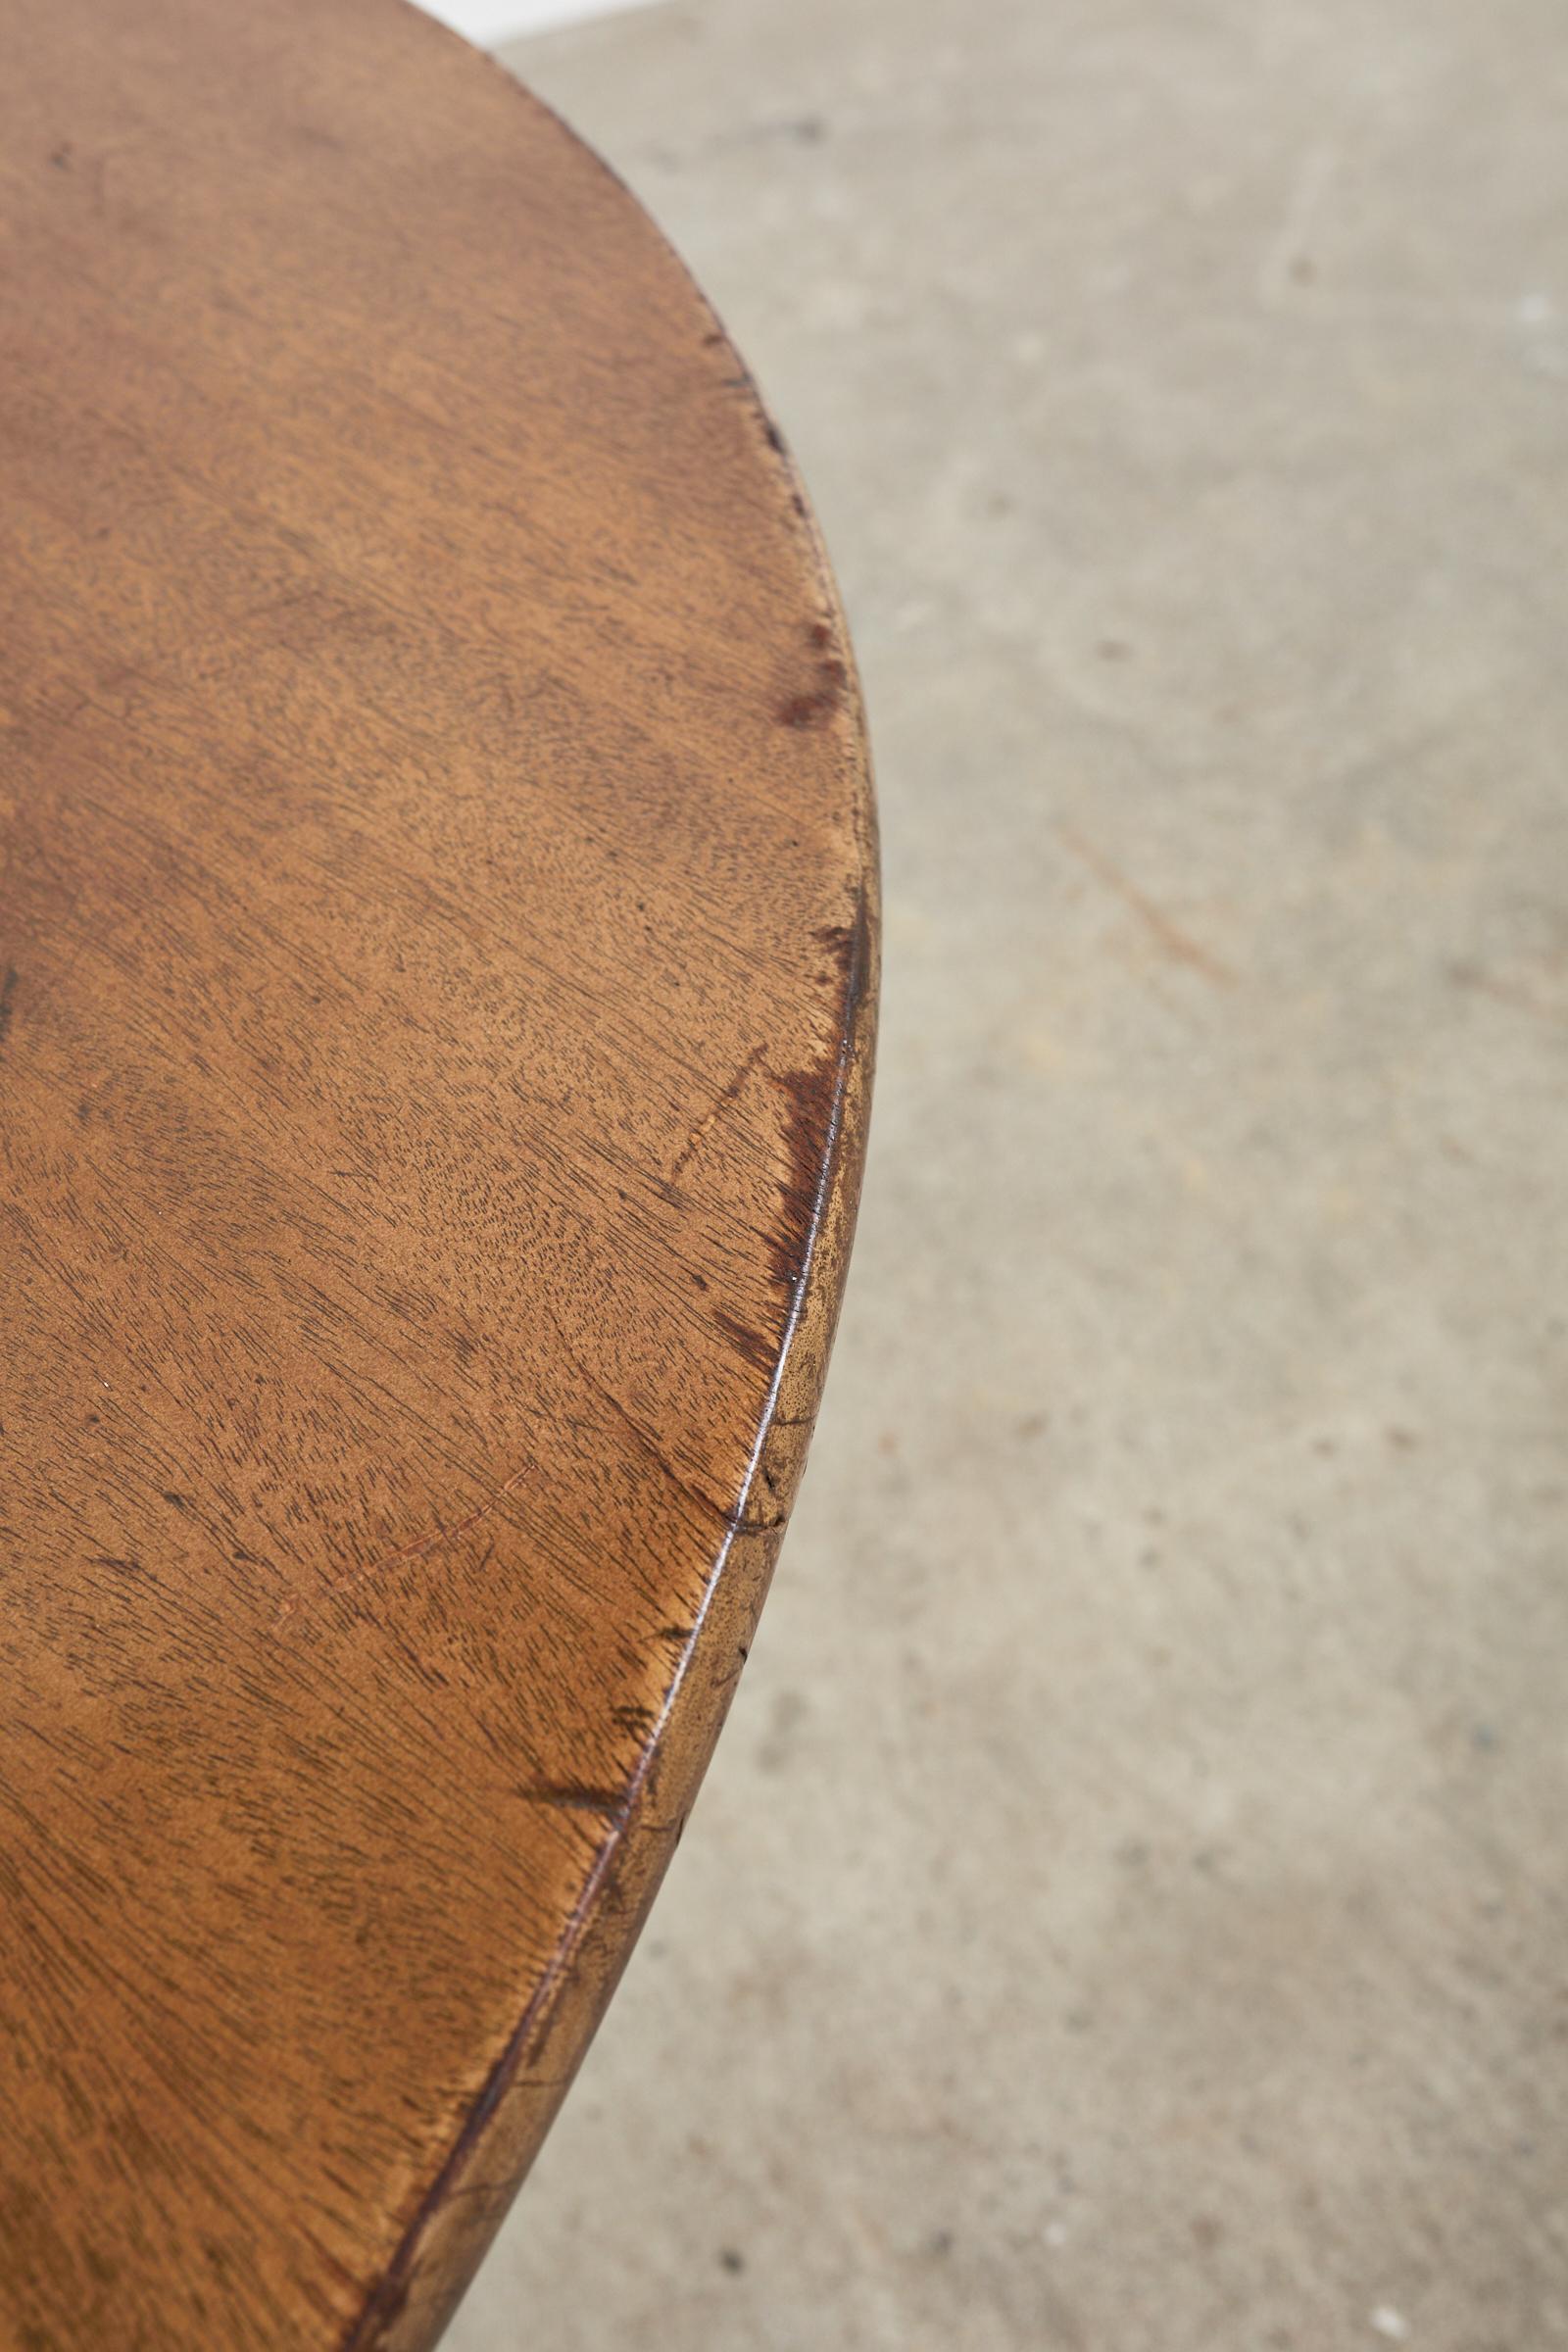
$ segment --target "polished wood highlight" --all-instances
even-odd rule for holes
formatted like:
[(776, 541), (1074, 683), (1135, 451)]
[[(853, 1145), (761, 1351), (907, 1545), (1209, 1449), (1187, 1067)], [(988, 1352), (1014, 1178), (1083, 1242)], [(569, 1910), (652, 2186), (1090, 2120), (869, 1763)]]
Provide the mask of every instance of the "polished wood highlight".
[(0, 2344), (10, 2352), (410, 2352), (432, 2341), (539, 2141), (625, 1957), (689, 1805), (750, 1642), (820, 1392), (858, 1187), (876, 988), (875, 857), (858, 696), (840, 613), (793, 470), (735, 355), (675, 259), (613, 177), (503, 74), (397, 0), (0, 0)]

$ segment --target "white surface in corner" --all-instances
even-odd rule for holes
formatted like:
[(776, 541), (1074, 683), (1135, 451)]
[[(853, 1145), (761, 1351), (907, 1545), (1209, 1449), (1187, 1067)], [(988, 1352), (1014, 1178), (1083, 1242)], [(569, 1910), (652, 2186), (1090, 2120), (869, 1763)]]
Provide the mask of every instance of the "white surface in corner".
[(651, 0), (417, 0), (418, 5), (479, 46), (494, 46), (522, 35), (582, 19), (610, 14), (631, 6), (649, 5)]

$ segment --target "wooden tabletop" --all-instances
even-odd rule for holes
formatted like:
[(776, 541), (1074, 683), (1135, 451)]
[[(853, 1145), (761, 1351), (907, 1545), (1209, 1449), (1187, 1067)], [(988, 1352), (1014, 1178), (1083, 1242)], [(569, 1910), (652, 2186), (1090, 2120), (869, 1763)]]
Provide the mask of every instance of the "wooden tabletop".
[(820, 1392), (858, 1184), (874, 1001), (875, 858), (859, 710), (840, 612), (795, 475), (741, 366), (678, 263), (614, 178), (501, 72), (395, 0), (0, 0), (0, 2344), (7, 2352), (359, 2351), (428, 2344), (495, 2226), (581, 2053), (675, 1840), (749, 1644)]

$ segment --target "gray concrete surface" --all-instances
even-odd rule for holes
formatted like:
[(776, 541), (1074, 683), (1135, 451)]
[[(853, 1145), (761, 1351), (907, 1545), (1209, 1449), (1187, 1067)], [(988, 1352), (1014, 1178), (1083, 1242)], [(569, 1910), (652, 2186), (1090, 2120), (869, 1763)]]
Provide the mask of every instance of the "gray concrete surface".
[(885, 1034), (872, 1167), (840, 1352), (798, 1522), (725, 1741), (640, 1954), (541, 2164), (449, 2340), (460, 2352), (1535, 2352), (1568, 2343), (1568, 22), (1552, 0), (683, 0), (506, 53), (625, 173), (685, 251), (757, 368), (812, 484), (857, 630), (879, 758), (888, 896)]

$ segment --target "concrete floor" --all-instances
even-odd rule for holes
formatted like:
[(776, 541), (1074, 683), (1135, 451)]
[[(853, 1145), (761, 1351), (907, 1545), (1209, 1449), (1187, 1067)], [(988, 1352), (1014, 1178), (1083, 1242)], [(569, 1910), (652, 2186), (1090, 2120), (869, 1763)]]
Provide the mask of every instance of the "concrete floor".
[(888, 897), (885, 1048), (858, 1265), (810, 1477), (731, 1726), (643, 1947), (540, 2166), (448, 2340), (459, 2352), (1534, 2352), (1568, 2344), (1568, 21), (1542, 0), (679, 0), (506, 52), (626, 175), (677, 239), (756, 368), (810, 480), (856, 625), (879, 757)]

